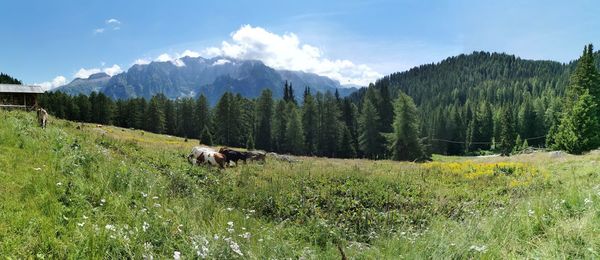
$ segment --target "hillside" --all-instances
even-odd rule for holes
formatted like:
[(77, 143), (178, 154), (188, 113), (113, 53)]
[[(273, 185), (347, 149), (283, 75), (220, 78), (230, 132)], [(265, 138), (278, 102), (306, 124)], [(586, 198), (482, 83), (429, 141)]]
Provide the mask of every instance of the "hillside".
[(195, 58), (182, 57), (177, 64), (170, 62), (152, 62), (148, 64), (136, 64), (125, 72), (111, 77), (103, 73), (93, 75), (86, 79), (77, 78), (70, 83), (53, 91), (59, 91), (72, 95), (84, 94), (89, 95), (92, 91), (101, 92), (114, 99), (144, 98), (149, 99), (153, 96), (161, 93), (172, 99), (183, 97), (196, 97), (201, 94), (205, 95), (213, 105), (226, 92), (240, 93), (243, 97), (252, 98), (258, 97), (261, 91), (266, 88), (272, 90), (275, 96), (279, 97), (283, 95), (281, 88), (286, 80), (301, 88), (309, 86), (316, 90), (324, 92), (328, 91), (335, 92), (336, 89), (340, 89), (340, 94), (344, 96), (358, 89), (353, 87), (345, 88), (338, 81), (311, 73), (285, 70), (275, 70), (256, 60), (243, 60), (221, 57), (207, 59), (200, 57)]
[[(528, 146), (544, 147), (555, 130), (562, 107), (562, 98), (570, 76), (576, 65), (576, 61), (567, 64), (551, 61), (529, 60), (502, 53), (476, 52), (451, 57), (437, 63), (422, 65), (404, 72), (394, 73), (384, 77), (370, 87), (376, 92), (374, 104), (384, 102), (376, 97), (383, 91), (389, 93), (389, 99), (394, 100), (401, 91), (412, 97), (419, 109), (421, 134), (432, 152), (453, 155), (467, 154), (481, 150), (493, 149), (494, 141), (498, 142), (501, 128), (500, 114), (504, 109), (512, 112), (512, 127), (521, 140), (529, 139)], [(390, 125), (393, 114), (387, 112), (385, 104), (379, 104), (379, 111), (383, 125)], [(351, 99), (358, 103), (362, 103), (370, 88), (366, 88), (350, 95)], [(596, 66), (600, 65), (600, 53), (594, 53)], [(390, 130), (381, 129), (383, 133)]]
[(78, 131), (75, 123), (52, 118), (48, 129), (43, 130), (35, 126), (33, 113), (0, 111), (0, 255), (17, 258), (139, 258), (143, 257), (170, 258), (179, 253), (184, 258), (339, 258), (338, 244), (349, 258), (597, 258), (599, 239), (597, 231), (600, 193), (596, 184), (600, 179), (595, 173), (600, 154), (596, 152), (583, 156), (574, 156), (557, 153), (541, 153), (509, 157), (436, 157), (434, 162), (422, 164), (359, 160), (347, 160), (300, 157), (301, 162), (290, 164), (268, 158), (266, 165), (249, 164), (223, 170), (189, 166), (184, 157), (196, 141), (119, 128), (86, 124)]

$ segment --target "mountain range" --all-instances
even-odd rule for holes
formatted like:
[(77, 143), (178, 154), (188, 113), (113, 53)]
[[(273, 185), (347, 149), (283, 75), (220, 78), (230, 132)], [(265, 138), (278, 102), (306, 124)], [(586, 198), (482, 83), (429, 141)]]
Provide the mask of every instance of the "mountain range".
[(271, 89), (275, 97), (281, 97), (283, 93), (283, 87), (285, 80), (291, 83), (297, 95), (302, 92), (305, 86), (309, 86), (312, 90), (322, 92), (338, 90), (341, 96), (346, 96), (357, 90), (359, 86), (342, 86), (339, 81), (315, 74), (298, 71), (284, 70), (276, 70), (257, 60), (242, 60), (224, 57), (217, 57), (208, 59), (200, 57), (184, 57), (174, 62), (170, 61), (160, 62), (155, 61), (148, 64), (136, 64), (129, 68), (126, 72), (112, 76), (105, 73), (94, 74), (85, 79), (77, 78), (68, 84), (52, 90), (59, 91), (72, 95), (83, 94), (87, 95), (93, 92), (101, 92), (114, 99), (124, 99), (140, 97), (149, 99), (154, 95), (161, 93), (172, 99), (183, 97), (196, 97), (203, 93), (209, 99), (210, 104), (215, 104), (222, 95), (227, 91), (240, 94), (245, 97), (252, 98), (259, 96), (261, 91), (266, 88)]

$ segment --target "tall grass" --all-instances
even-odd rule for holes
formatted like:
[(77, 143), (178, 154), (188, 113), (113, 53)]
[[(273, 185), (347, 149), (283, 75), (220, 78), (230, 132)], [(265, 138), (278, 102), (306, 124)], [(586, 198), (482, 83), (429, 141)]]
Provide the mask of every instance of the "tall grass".
[(45, 130), (36, 127), (33, 113), (0, 111), (0, 255), (17, 258), (136, 258), (145, 257), (170, 258), (176, 255), (186, 258), (340, 258), (339, 247), (350, 257), (362, 259), (437, 258), (595, 258), (600, 249), (599, 228), (600, 179), (597, 173), (599, 155), (595, 154), (550, 161), (547, 154), (483, 161), (477, 159), (439, 157), (439, 162), (421, 164), (380, 161), (301, 158), (301, 162), (292, 164), (269, 159), (265, 165), (249, 164), (223, 170), (190, 166), (184, 157), (194, 143), (175, 138), (125, 129), (87, 125), (80, 130), (72, 122), (56, 120)]

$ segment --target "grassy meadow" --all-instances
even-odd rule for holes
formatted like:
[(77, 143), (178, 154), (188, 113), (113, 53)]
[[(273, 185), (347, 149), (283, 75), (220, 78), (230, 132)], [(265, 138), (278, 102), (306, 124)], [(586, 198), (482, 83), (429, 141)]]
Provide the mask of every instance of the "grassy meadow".
[(351, 160), (299, 157), (300, 162), (291, 164), (268, 158), (265, 165), (251, 163), (223, 170), (189, 165), (185, 157), (197, 141), (108, 126), (85, 125), (52, 118), (47, 129), (37, 127), (33, 113), (0, 111), (0, 255), (9, 258), (179, 258), (266, 258), (339, 259), (342, 251), (350, 259), (444, 258), (598, 258), (600, 253), (600, 153), (575, 156), (556, 153), (538, 153), (508, 157), (453, 157), (435, 156), (433, 162), (420, 164), (388, 161)]

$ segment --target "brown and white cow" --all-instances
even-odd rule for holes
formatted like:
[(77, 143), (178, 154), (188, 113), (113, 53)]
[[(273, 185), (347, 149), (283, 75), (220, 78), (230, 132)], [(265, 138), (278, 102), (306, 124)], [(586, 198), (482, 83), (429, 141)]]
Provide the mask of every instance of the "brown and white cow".
[(194, 147), (191, 153), (188, 157), (189, 162), (194, 165), (199, 165), (208, 164), (213, 166), (217, 166), (222, 169), (226, 168), (225, 167), (225, 156), (222, 154), (215, 151), (208, 147)]
[(40, 127), (45, 128), (46, 128), (47, 123), (48, 119), (48, 115), (47, 111), (42, 108), (38, 108), (37, 111), (37, 119), (40, 126)]

